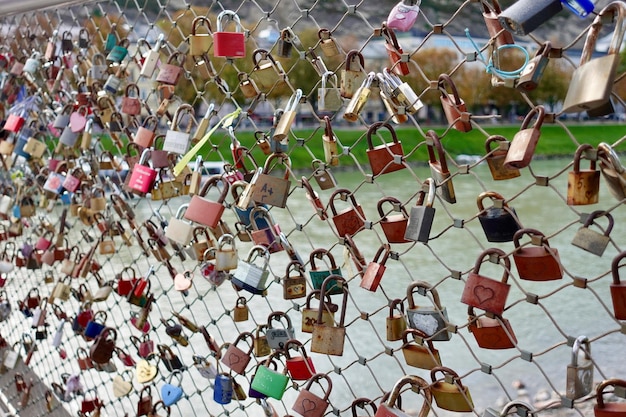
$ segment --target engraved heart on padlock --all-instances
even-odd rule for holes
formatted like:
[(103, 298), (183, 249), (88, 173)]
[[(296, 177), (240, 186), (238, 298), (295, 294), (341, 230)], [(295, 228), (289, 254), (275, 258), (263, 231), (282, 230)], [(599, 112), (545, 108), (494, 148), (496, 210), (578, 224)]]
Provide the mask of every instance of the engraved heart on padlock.
[(182, 398), (183, 392), (182, 388), (171, 384), (165, 384), (161, 389), (161, 394), (162, 400), (165, 406), (170, 406), (174, 404)]
[(156, 376), (158, 372), (158, 368), (154, 365), (151, 365), (147, 360), (143, 359), (138, 362), (136, 369), (136, 373), (137, 381), (141, 383), (146, 383), (152, 381)]
[(494, 298), (495, 294), (495, 293), (492, 288), (485, 287), (481, 285), (479, 285), (474, 288), (473, 292), (476, 297), (481, 304)]
[(178, 291), (185, 291), (190, 289), (192, 285), (192, 280), (190, 276), (186, 276), (186, 275), (182, 273), (179, 273), (175, 276), (174, 281), (174, 288)]
[(315, 402), (308, 399), (304, 399), (301, 404), (302, 406), (302, 410), (305, 412), (303, 413), (307, 413), (316, 409), (316, 404)]
[(413, 328), (424, 332), (426, 335), (431, 336), (437, 331), (439, 324), (437, 320), (434, 316), (427, 315), (413, 314), (410, 318), (411, 323)]

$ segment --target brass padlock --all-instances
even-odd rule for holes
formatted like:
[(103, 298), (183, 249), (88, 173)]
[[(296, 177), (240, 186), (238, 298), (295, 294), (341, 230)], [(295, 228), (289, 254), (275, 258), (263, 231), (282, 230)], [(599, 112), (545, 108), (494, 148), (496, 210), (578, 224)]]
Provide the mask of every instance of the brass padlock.
[(268, 51), (263, 49), (256, 49), (252, 55), (252, 59), (255, 66), (252, 72), (253, 77), (261, 88), (268, 90), (272, 89), (277, 83), (280, 84), (284, 83), (286, 75), (280, 63), (276, 61)]
[[(190, 45), (189, 53), (193, 56), (202, 56), (208, 54), (209, 51), (213, 42), (213, 33), (210, 21), (206, 16), (199, 16), (193, 19), (191, 33), (189, 39), (189, 47)], [(198, 33), (198, 26), (205, 26), (208, 33)]]
[[(441, 360), (439, 352), (434, 346), (431, 339), (425, 333), (420, 330), (409, 328), (404, 331), (402, 337), (403, 342), (402, 349), (403, 355), (408, 366), (429, 370), (441, 365)], [(411, 343), (409, 340), (409, 335), (412, 335), (415, 343)]]
[(320, 47), (325, 57), (330, 58), (336, 56), (340, 54), (339, 48), (337, 44), (334, 39), (333, 39), (329, 30), (325, 28), (318, 29), (318, 35)]
[(456, 203), (455, 193), (450, 172), (447, 165), (445, 152), (438, 136), (432, 129), (427, 132), (427, 144), (429, 159), (429, 164), (432, 178), (433, 178), (439, 194), (444, 200), (452, 204)]
[(546, 40), (536, 52), (534, 56), (526, 65), (519, 75), (519, 79), (516, 81), (515, 88), (524, 92), (529, 92), (535, 90), (537, 87), (549, 62), (549, 56), (551, 49), (551, 42), (547, 41)]
[(582, 144), (577, 149), (574, 157), (573, 166), (573, 170), (568, 173), (567, 205), (582, 205), (595, 204), (599, 201), (600, 181), (600, 171), (596, 170), (596, 159), (590, 159), (590, 170), (580, 170), (580, 161), (584, 153), (593, 151), (593, 147), (588, 144)]
[[(520, 223), (514, 208), (508, 206), (502, 195), (492, 191), (489, 191), (480, 193), (477, 199), (477, 204), (479, 211), (478, 217), (486, 237), (489, 242), (508, 242), (512, 241), (515, 234), (521, 227)], [(488, 197), (495, 203), (486, 209), (483, 204), (483, 200)]]
[[(614, 225), (614, 220), (612, 215), (608, 212), (600, 210), (590, 213), (585, 221), (583, 226), (579, 228), (572, 241), (573, 245), (598, 256), (602, 256), (611, 240), (610, 235)], [(594, 220), (603, 216), (607, 217), (608, 224), (603, 234), (589, 228), (590, 226), (596, 222)]]
[(265, 333), (268, 327), (268, 324), (261, 324), (257, 326), (254, 340), (253, 344), (254, 348), (254, 355), (257, 357), (263, 357), (268, 355), (272, 353), (272, 350), (268, 343), (266, 334)]
[(322, 75), (321, 82), (321, 87), (317, 89), (318, 107), (318, 111), (325, 111), (336, 112), (343, 104), (338, 86), (337, 77), (332, 71), (327, 71)]
[[(504, 166), (504, 162), (508, 150), (510, 146), (510, 142), (505, 137), (498, 135), (492, 135), (485, 140), (485, 148), (487, 153), (486, 160), (492, 176), (493, 180), (505, 180), (515, 178), (521, 175), (520, 171), (516, 168), (509, 169)], [(491, 145), (495, 143), (499, 144), (497, 148), (493, 149)]]
[[(389, 314), (386, 318), (386, 341), (395, 341), (403, 339), (403, 333), (407, 328), (407, 320), (404, 311), (404, 306), (401, 299), (394, 299), (389, 302)], [(401, 314), (395, 314), (397, 310)]]
[(358, 50), (350, 50), (347, 55), (344, 66), (341, 72), (341, 77), (340, 90), (342, 98), (352, 98), (356, 92), (363, 83), (367, 77), (365, 70), (364, 57)]
[[(287, 300), (292, 299), (302, 298), (306, 297), (306, 280), (304, 276), (304, 267), (299, 261), (292, 261), (287, 265), (285, 277), (283, 279), (283, 298)], [(292, 271), (296, 271), (296, 275), (292, 275)]]
[[(443, 341), (448, 341), (451, 337), (451, 333), (447, 330), (448, 320), (447, 308), (441, 306), (441, 304), (438, 292), (432, 285), (424, 281), (415, 281), (408, 286), (406, 291), (408, 303), (408, 308), (407, 312), (409, 327), (422, 331), (432, 340)], [(416, 290), (421, 296), (427, 296), (427, 292), (431, 293), (433, 300), (433, 307), (422, 306), (416, 305), (413, 295)]]
[[(541, 134), (541, 127), (543, 123), (545, 115), (545, 110), (542, 105), (538, 105), (529, 111), (522, 124), (520, 131), (516, 133), (507, 153), (504, 163), (504, 167), (508, 169), (520, 169), (528, 166), (531, 162), (536, 147)], [(532, 127), (527, 127), (536, 114), (537, 119)]]
[(377, 75), (373, 72), (370, 72), (359, 87), (352, 96), (350, 101), (347, 106), (343, 116), (345, 120), (352, 122), (356, 122), (360, 114), (368, 100), (371, 94), (371, 86)]
[(390, 90), (389, 95), (390, 99), (398, 106), (402, 107), (405, 113), (414, 114), (418, 112), (423, 106), (423, 104), (418, 96), (407, 82), (403, 82), (396, 74), (392, 73), (385, 67), (383, 70), (383, 78)]
[(324, 160), (327, 165), (334, 166), (339, 166), (338, 140), (333, 131), (332, 128), (330, 117), (324, 116), (325, 129), (322, 137), (323, 141), (324, 155)]
[[(438, 407), (446, 410), (458, 412), (472, 412), (474, 407), (472, 399), (468, 388), (462, 384), (461, 379), (457, 373), (450, 368), (439, 366), (432, 369), (430, 373), (432, 382), (431, 389), (433, 396)], [(440, 371), (444, 377), (443, 379), (436, 379), (436, 375)]]
[(318, 315), (313, 330), (311, 348), (312, 352), (320, 353), (330, 355), (340, 356), (343, 354), (346, 330), (345, 325), (345, 320), (347, 307), (348, 293), (348, 285), (346, 281), (343, 277), (336, 275), (330, 275), (323, 282), (320, 297), (321, 300), (325, 299), (327, 284), (334, 280), (343, 293), (340, 319), (336, 326), (330, 326), (325, 324), (323, 320), (323, 308), (318, 309)]
[(276, 126), (272, 137), (273, 141), (282, 141), (288, 137), (292, 125), (295, 120), (297, 113), (297, 108), (302, 97), (302, 89), (296, 89), (296, 91), (292, 94), (285, 107), (283, 113)]
[(243, 72), (239, 72), (238, 76), (239, 82), (239, 87), (245, 98), (254, 98), (258, 96), (260, 92), (254, 80), (249, 77), (247, 73)]
[[(587, 111), (588, 114), (595, 116), (607, 115), (614, 111), (610, 98), (616, 76), (617, 67), (620, 61), (620, 52), (626, 27), (623, 22), (626, 17), (626, 5), (618, 0), (608, 4), (595, 18), (589, 29), (581, 57), (579, 66), (574, 72), (563, 105), (563, 113), (573, 113)], [(601, 58), (591, 59), (596, 45), (597, 40), (605, 22), (614, 22), (615, 28), (607, 54)]]
[[(583, 397), (591, 393), (594, 387), (593, 378), (593, 370), (594, 366), (591, 355), (591, 347), (589, 339), (585, 336), (580, 336), (573, 342), (571, 361), (567, 366), (566, 383), (566, 397), (573, 400)], [(581, 350), (583, 354), (581, 359)]]
[(233, 320), (236, 322), (241, 322), (249, 320), (249, 311), (245, 297), (239, 297), (236, 302), (236, 304), (233, 313)]

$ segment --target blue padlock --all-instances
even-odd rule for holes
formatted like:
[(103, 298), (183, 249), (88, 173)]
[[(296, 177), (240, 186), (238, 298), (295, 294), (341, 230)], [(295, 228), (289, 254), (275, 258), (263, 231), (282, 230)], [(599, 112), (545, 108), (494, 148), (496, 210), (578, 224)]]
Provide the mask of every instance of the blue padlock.
[(99, 310), (94, 314), (92, 318), (87, 324), (83, 332), (84, 337), (88, 339), (94, 339), (103, 331), (106, 326), (105, 323), (107, 318), (107, 314), (104, 310)]
[(232, 401), (233, 393), (233, 383), (232, 379), (229, 375), (224, 373), (219, 373), (216, 378), (214, 385), (214, 393), (213, 398), (217, 403), (222, 404), (228, 404)]
[[(266, 205), (257, 205), (251, 201), (247, 209), (243, 210), (236, 205), (232, 205), (240, 222), (244, 224), (248, 228), (251, 224), (251, 215), (254, 219), (254, 221), (259, 229), (263, 229), (269, 227), (268, 222), (264, 216), (253, 214), (253, 210), (257, 207), (261, 207), (266, 210), (268, 209)], [(231, 193), (235, 201), (238, 201), (240, 196), (239, 190), (243, 191), (248, 185), (248, 183), (244, 181), (235, 181), (231, 186)]]
[[(183, 395), (183, 391), (181, 387), (182, 377), (182, 373), (177, 370), (171, 374), (168, 382), (162, 386), (161, 391), (161, 397), (163, 402), (165, 406), (169, 406), (173, 405), (181, 399)], [(172, 384), (172, 378), (175, 377), (178, 379), (178, 385)]]

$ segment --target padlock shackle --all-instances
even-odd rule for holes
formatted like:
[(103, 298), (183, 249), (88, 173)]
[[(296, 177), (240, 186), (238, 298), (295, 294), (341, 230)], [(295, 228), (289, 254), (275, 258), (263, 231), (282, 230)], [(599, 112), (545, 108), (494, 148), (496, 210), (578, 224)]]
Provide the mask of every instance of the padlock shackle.
[(613, 282), (614, 285), (620, 285), (620, 279), (619, 275), (620, 261), (626, 258), (626, 251), (619, 253), (612, 261), (611, 267)]
[[(284, 346), (282, 350), (287, 360), (291, 359), (289, 352), (290, 348), (300, 352), (305, 360), (308, 359), (308, 355), (304, 346), (299, 340), (295, 339), (291, 339), (286, 342), (285, 342)], [(293, 349), (292, 346), (296, 346)]]
[[(390, 254), (390, 251), (391, 247), (388, 243), (381, 245), (377, 251), (372, 261), (372, 262), (377, 263), (382, 266), (384, 266)], [(382, 259), (379, 258), (382, 256)], [(383, 256), (383, 252), (384, 250), (384, 254)]]
[[(577, 149), (574, 156), (573, 165), (573, 172), (578, 174), (580, 171), (580, 161), (585, 151), (591, 150), (595, 149), (589, 144), (581, 144)], [(596, 161), (590, 158), (590, 170), (596, 171)]]
[(296, 271), (304, 275), (305, 269), (301, 262), (297, 260), (292, 260), (286, 267), (286, 278), (290, 278), (290, 276), (291, 272), (295, 270)]
[[(422, 189), (418, 193), (418, 197), (416, 202), (416, 206), (420, 206), (431, 207), (433, 206), (435, 197), (436, 191), (435, 181), (431, 178), (426, 178), (422, 184)], [(425, 185), (428, 185), (428, 191), (427, 195), (423, 188)], [(424, 200), (427, 202), (424, 205)]]
[(345, 195), (350, 198), (351, 204), (356, 211), (358, 205), (356, 199), (353, 193), (349, 189), (341, 188), (337, 188), (331, 195), (329, 199), (329, 206), (333, 215), (337, 216), (337, 211), (334, 202), (336, 197), (339, 196)]
[(367, 132), (367, 141), (369, 150), (373, 150), (374, 148), (372, 141), (372, 135), (376, 133), (380, 127), (387, 128), (390, 132), (394, 143), (399, 143), (396, 132), (390, 124), (385, 122), (374, 122), (369, 128)]
[(386, 22), (383, 22), (381, 29), (381, 33), (384, 38), (386, 43), (391, 45), (397, 51), (401, 48), (398, 41), (394, 31), (393, 30), (393, 29), (387, 26)]
[(249, 216), (250, 222), (252, 225), (253, 230), (263, 230), (258, 228), (258, 225), (256, 221), (257, 216), (260, 216), (265, 219), (273, 235), (276, 237), (276, 232), (274, 223), (270, 213), (265, 206), (256, 206), (250, 211)]
[(239, 17), (234, 11), (230, 10), (224, 10), (219, 13), (216, 19), (217, 25), (216, 32), (223, 32), (223, 20), (226, 18), (231, 21), (233, 21), (236, 25), (237, 32), (240, 32), (242, 29), (241, 22)]
[[(254, 342), (254, 335), (250, 332), (245, 331), (240, 333), (232, 344), (235, 346), (241, 341), (246, 339), (250, 339)], [(253, 342), (249, 343), (249, 349), (247, 353), (249, 355), (253, 354), (252, 353), (253, 347)]]
[(335, 142), (336, 138), (333, 131), (331, 123), (331, 120), (329, 116), (324, 116), (323, 120), (324, 120), (325, 125), (324, 136), (326, 136), (327, 137), (329, 142)]
[[(428, 130), (426, 134), (427, 138), (432, 141), (433, 145), (428, 145), (427, 143), (427, 147), (429, 158), (429, 163), (434, 164), (439, 164), (443, 173), (449, 172), (445, 155), (445, 152), (438, 136), (434, 130)], [(436, 156), (435, 153), (435, 148), (438, 151)], [(437, 156), (440, 158), (437, 161)]]
[(268, 250), (265, 246), (259, 245), (254, 245), (250, 250), (247, 257), (246, 262), (251, 263), (259, 256), (263, 256), (265, 260), (265, 265), (269, 264), (270, 254)]
[[(346, 57), (345, 64), (345, 70), (348, 71), (364, 71), (365, 66), (364, 61), (364, 57), (360, 51), (353, 49), (348, 52)], [(351, 68), (356, 59), (358, 59), (360, 67), (360, 69), (358, 70), (354, 70)]]
[[(326, 288), (329, 287), (330, 289), (332, 282), (336, 286), (341, 289), (343, 293), (342, 300), (341, 312), (338, 327), (343, 328), (344, 326), (345, 319), (347, 307), (348, 293), (348, 284), (346, 280), (342, 276), (335, 274), (331, 274), (325, 278), (322, 284), (320, 294), (320, 300), (324, 300), (327, 295), (326, 292)], [(317, 325), (323, 325), (323, 318), (322, 314), (324, 310), (321, 306), (318, 308)]]
[(266, 160), (263, 169), (263, 174), (269, 174), (273, 167), (269, 166), (274, 159), (280, 158), (282, 164), (285, 165), (285, 173), (282, 179), (288, 180), (290, 176), (291, 161), (288, 155), (282, 153), (272, 153)]
[(332, 299), (330, 294), (325, 294), (324, 304), (322, 307), (321, 294), (321, 290), (317, 289), (309, 293), (306, 298), (305, 307), (307, 309), (311, 309), (311, 300), (316, 296), (320, 297), (320, 304), (317, 308), (321, 308), (326, 309), (334, 314), (336, 305), (332, 304)]
[(412, 386), (415, 391), (416, 386), (419, 391), (423, 391), (425, 399), (418, 415), (418, 417), (425, 417), (429, 414), (432, 401), (432, 394), (429, 383), (419, 376), (411, 375), (406, 375), (396, 382), (386, 402), (386, 405), (391, 408), (396, 408), (396, 403), (398, 408), (401, 408), (400, 396), (402, 388), (408, 384)]
[(596, 387), (596, 393), (597, 409), (604, 409), (605, 407), (604, 400), (603, 396), (605, 388), (612, 386), (618, 386), (626, 388), (626, 380), (623, 380), (615, 378), (611, 378), (603, 381)]
[(321, 379), (325, 379), (328, 385), (326, 390), (322, 389), (324, 393), (323, 401), (327, 402), (330, 394), (332, 390), (332, 381), (330, 377), (326, 374), (322, 373), (317, 373), (310, 377), (307, 383), (304, 388), (304, 390), (309, 391), (313, 382), (317, 382)]
[(326, 40), (331, 38), (331, 33), (329, 29), (325, 28), (320, 28), (318, 31), (318, 37), (320, 40), (321, 41)]
[(376, 413), (378, 408), (377, 407), (375, 403), (375, 402), (370, 399), (363, 397), (361, 397), (354, 400), (351, 405), (352, 417), (358, 417), (357, 414), (357, 407), (359, 407), (365, 409), (365, 406), (369, 405), (372, 409), (374, 415)]
[(389, 302), (389, 314), (388, 318), (393, 318), (394, 316), (394, 310), (398, 309), (403, 315), (404, 313), (404, 307), (403, 300), (401, 299), (394, 299)]
[(545, 115), (545, 109), (543, 105), (538, 105), (531, 109), (524, 119), (521, 126), (520, 130), (528, 129), (531, 121), (535, 115), (537, 115), (537, 119), (533, 125), (532, 129), (536, 130), (540, 129), (544, 121)]
[[(432, 337), (430, 337), (425, 333), (421, 330), (413, 328), (408, 328), (403, 331), (402, 335), (402, 339), (403, 343), (402, 348), (406, 348), (411, 343), (408, 338), (411, 334), (413, 337), (415, 342), (421, 345), (424, 343), (426, 343), (429, 350), (434, 353), (436, 352), (432, 341)], [(421, 344), (416, 337), (420, 338), (422, 340)]]
[[(229, 234), (225, 233), (227, 234), (222, 234), (218, 240), (218, 250), (221, 250), (225, 245), (230, 244), (232, 247), (234, 251), (235, 247), (235, 241), (233, 236)], [(205, 235), (207, 237), (207, 241), (210, 241), (210, 239), (207, 231), (204, 227)]]
[(602, 168), (607, 168), (614, 171), (619, 174), (623, 174), (626, 170), (623, 165), (622, 165), (618, 155), (612, 147), (612, 146), (605, 142), (601, 142), (598, 146), (598, 157), (600, 160)]
[(213, 186), (217, 187), (218, 182), (220, 182), (224, 185), (221, 191), (220, 196), (216, 202), (220, 204), (223, 204), (225, 200), (228, 195), (230, 184), (221, 174), (216, 174), (209, 177), (198, 194), (199, 197), (205, 197), (209, 190)]
[(485, 142), (485, 147), (486, 151), (488, 154), (494, 151), (496, 149), (492, 149), (491, 145), (496, 142), (507, 142), (511, 143), (503, 136), (499, 135), (492, 135), (487, 138)]
[(242, 307), (246, 306), (247, 302), (246, 298), (242, 296), (240, 296), (236, 301), (236, 307)]
[(483, 204), (483, 200), (486, 198), (490, 198), (492, 200), (502, 200), (503, 202), (503, 207), (507, 207), (508, 209), (508, 205), (506, 202), (504, 197), (500, 194), (494, 191), (487, 191), (480, 193), (477, 198), (477, 206), (479, 210), (480, 214), (481, 213), (486, 210)]
[(290, 318), (285, 312), (279, 311), (273, 311), (273, 312), (269, 314), (267, 319), (268, 329), (273, 329), (274, 327), (272, 325), (272, 321), (276, 321), (281, 322), (281, 318), (285, 318), (287, 323), (286, 329), (291, 328), (292, 328), (292, 323)]
[[(267, 50), (260, 48), (258, 48), (253, 51), (252, 55), (252, 59), (253, 63), (257, 69), (259, 67), (259, 63), (264, 60), (269, 60), (273, 66), (276, 66), (276, 62), (272, 55)], [(260, 59), (259, 55), (261, 55)]]
[(488, 4), (486, 0), (482, 1), (481, 2), (484, 11), (484, 13), (488, 14), (495, 13), (493, 14), (498, 15), (502, 12), (501, 7), (498, 1), (499, 0), (491, 0), (491, 4)]
[(527, 410), (527, 412), (525, 415), (533, 417), (536, 415), (536, 411), (531, 405), (526, 402), (519, 400), (514, 400), (509, 402), (505, 405), (500, 413), (500, 416), (507, 416), (513, 408), (519, 409), (520, 408)]
[(437, 366), (432, 368), (430, 374), (431, 380), (433, 384), (438, 381), (436, 378), (436, 373), (441, 372), (444, 376), (450, 375), (455, 384), (458, 384), (459, 388), (463, 389), (464, 387), (461, 380), (459, 376), (455, 371), (450, 368), (442, 366)]
[(484, 251), (479, 255), (473, 268), (472, 273), (479, 275), (481, 265), (484, 259), (493, 255), (498, 255), (499, 262), (501, 259), (504, 263), (504, 269), (503, 275), (501, 281), (503, 283), (507, 283), (508, 278), (510, 274), (511, 267), (511, 263), (509, 258), (504, 251), (498, 248), (489, 248)]
[(436, 308), (441, 311), (442, 309), (440, 298), (437, 290), (429, 283), (425, 281), (418, 281), (413, 282), (407, 286), (406, 294), (407, 298), (408, 305), (408, 309), (414, 309), (418, 306), (415, 303), (413, 296), (415, 289), (421, 295), (426, 296), (426, 292), (430, 292), (433, 298), (433, 303)]
[(238, 201), (240, 197), (239, 189), (244, 190), (248, 185), (248, 183), (242, 180), (238, 180), (230, 184), (230, 188), (231, 194), (234, 200)]
[(612, 14), (613, 18), (616, 22), (615, 27), (607, 55), (614, 55), (620, 53), (621, 47), (626, 29), (624, 22), (626, 15), (626, 6), (623, 2), (615, 1), (608, 4), (605, 8), (600, 11), (593, 21), (588, 32), (583, 48), (580, 60), (579, 67), (590, 61), (595, 50), (596, 42), (603, 26), (603, 21), (607, 20), (607, 15)]
[(438, 82), (438, 89), (440, 92), (442, 98), (446, 98), (452, 102), (450, 99), (450, 95), (446, 89), (446, 85), (448, 85), (452, 92), (453, 104), (456, 106), (460, 106), (464, 103), (460, 98), (455, 84), (451, 78), (448, 74), (443, 73), (439, 75)]
[(304, 176), (301, 177), (302, 186), (306, 191), (311, 198), (319, 198), (318, 194), (315, 191), (312, 187), (308, 179)]
[[(585, 360), (591, 360), (591, 346), (590, 341), (587, 336), (582, 335), (577, 337), (574, 342), (572, 348), (571, 365), (575, 367), (578, 366), (578, 354), (581, 349), (584, 353)], [(581, 348), (581, 345), (585, 345), (584, 349)]]
[(213, 34), (213, 30), (212, 29), (210, 20), (205, 16), (198, 16), (193, 20), (192, 24), (191, 35), (193, 36), (197, 35), (197, 28), (198, 24), (204, 24), (208, 29), (209, 35)]
[(589, 214), (583, 226), (583, 227), (587, 228), (594, 224), (594, 220), (600, 217), (607, 217), (608, 221), (608, 224), (604, 233), (604, 236), (609, 236), (613, 228), (614, 224), (614, 219), (611, 213), (607, 211), (600, 210), (596, 210)]
[(187, 133), (191, 132), (191, 124), (197, 124), (194, 117), (195, 113), (193, 108), (191, 105), (184, 103), (179, 106), (176, 110), (172, 119), (171, 130), (177, 130), (181, 121), (182, 116), (186, 113), (188, 114), (190, 119), (187, 128)]
[(384, 212), (383, 207), (384, 203), (389, 203), (399, 206), (399, 210), (404, 216), (407, 220), (409, 216), (404, 206), (401, 201), (394, 197), (384, 197), (379, 200), (377, 204), (377, 208), (381, 221), (387, 218)]
[(549, 248), (549, 243), (547, 239), (543, 233), (535, 229), (529, 228), (523, 228), (514, 233), (513, 239), (516, 250), (520, 249), (520, 240), (522, 236), (527, 234), (532, 237), (534, 236), (539, 237), (541, 242), (541, 246), (545, 246)]

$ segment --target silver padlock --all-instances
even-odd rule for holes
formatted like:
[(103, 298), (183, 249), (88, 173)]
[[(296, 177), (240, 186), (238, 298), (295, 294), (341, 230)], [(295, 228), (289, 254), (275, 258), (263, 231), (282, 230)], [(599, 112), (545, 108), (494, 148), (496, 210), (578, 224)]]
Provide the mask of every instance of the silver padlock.
[(589, 339), (585, 336), (580, 336), (573, 342), (571, 362), (567, 367), (566, 384), (566, 397), (573, 400), (583, 397), (593, 391), (593, 362), (591, 356), (591, 348)]
[(411, 208), (407, 228), (404, 237), (405, 240), (415, 241), (424, 243), (428, 242), (431, 229), (435, 214), (435, 209), (433, 206), (435, 195), (435, 183), (433, 179), (429, 178), (423, 182), (423, 187), (428, 186), (428, 195), (421, 189), (416, 206)]
[[(243, 289), (253, 294), (264, 294), (267, 280), (269, 273), (269, 264), (270, 254), (266, 247), (258, 245), (254, 245), (249, 251), (247, 259), (238, 263), (237, 268), (233, 274), (231, 281), (236, 287)], [(264, 261), (262, 266), (256, 265), (254, 262), (259, 255), (263, 257)]]
[(521, 36), (529, 34), (542, 24), (550, 19), (562, 10), (562, 5), (561, 0), (518, 0), (508, 8), (499, 14), (498, 19), (503, 27), (508, 31)]
[(520, 74), (515, 86), (519, 91), (527, 92), (535, 90), (537, 87), (549, 62), (549, 55), (552, 48), (550, 42), (546, 41), (536, 52), (534, 57), (529, 61)]
[(417, 95), (409, 85), (401, 80), (397, 75), (392, 73), (385, 67), (383, 71), (383, 76), (385, 80), (392, 88), (390, 98), (398, 103), (398, 105), (404, 107), (407, 113), (413, 114), (420, 110), (423, 106), (423, 104)]
[[(614, 220), (612, 215), (608, 212), (598, 210), (589, 214), (584, 224), (577, 232), (572, 240), (572, 244), (586, 251), (598, 256), (602, 256), (607, 247), (610, 242), (610, 234), (614, 225)], [(608, 220), (608, 225), (603, 234), (589, 228), (594, 222), (595, 218), (606, 216)]]
[(321, 160), (316, 159), (312, 161), (312, 166), (314, 170), (313, 176), (320, 188), (323, 190), (335, 188), (337, 184), (336, 180), (332, 173), (327, 167)]
[[(266, 331), (266, 335), (268, 344), (272, 349), (283, 349), (288, 340), (295, 339), (295, 330), (288, 315), (283, 312), (277, 311), (270, 314), (267, 321), (268, 327)], [(273, 321), (281, 322), (283, 318), (286, 320), (286, 326), (281, 328), (273, 327)]]
[(146, 55), (143, 59), (144, 59), (140, 72), (140, 76), (148, 78), (151, 78), (156, 68), (160, 58), (160, 51), (162, 43), (164, 39), (164, 35), (160, 33), (154, 46)]
[(504, 406), (502, 411), (498, 411), (490, 407), (486, 408), (481, 417), (504, 417), (510, 415), (514, 407), (516, 410), (518, 415), (522, 416), (531, 417), (535, 417), (535, 411), (533, 407), (529, 404), (520, 400), (515, 400), (508, 403)]
[(31, 55), (26, 61), (23, 68), (23, 72), (26, 72), (32, 74), (36, 73), (39, 69), (41, 65), (41, 55), (40, 53), (35, 51)]
[[(321, 82), (321, 86), (318, 90), (318, 110), (335, 112), (343, 105), (342, 100), (338, 86), (337, 76), (331, 71), (327, 71), (322, 75)], [(328, 79), (332, 78), (332, 80)]]
[[(440, 299), (437, 290), (428, 283), (424, 281), (416, 281), (407, 286), (407, 297), (408, 305), (407, 316), (410, 328), (420, 330), (430, 337), (435, 341), (446, 341), (450, 340), (451, 336), (447, 329), (448, 319), (447, 309), (441, 306)], [(421, 296), (427, 296), (427, 292), (431, 293), (434, 305), (432, 307), (416, 305), (414, 300), (413, 295), (416, 290)]]

